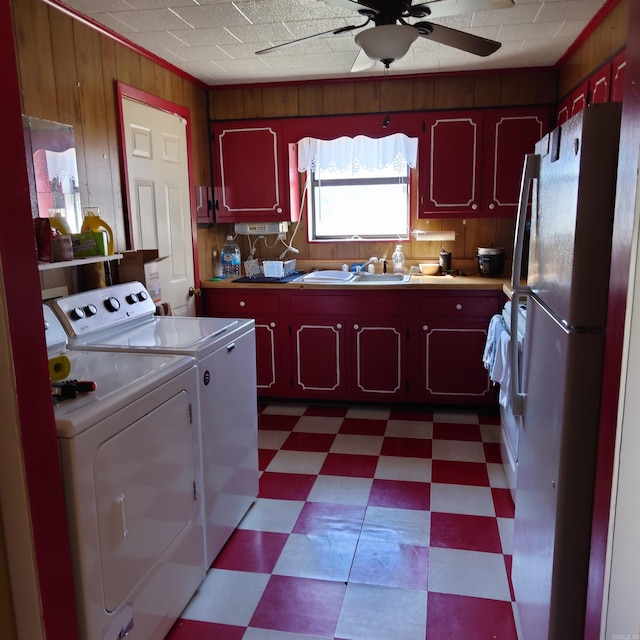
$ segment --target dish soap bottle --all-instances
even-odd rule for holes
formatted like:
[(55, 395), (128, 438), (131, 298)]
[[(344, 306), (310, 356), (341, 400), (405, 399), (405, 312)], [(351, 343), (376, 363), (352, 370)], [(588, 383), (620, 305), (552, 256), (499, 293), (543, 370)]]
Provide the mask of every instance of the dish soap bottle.
[(237, 244), (236, 244), (232, 235), (228, 235), (221, 251), (222, 275), (223, 278), (238, 277), (240, 274), (241, 254), (240, 249)]
[(106, 251), (104, 255), (114, 255), (114, 236), (111, 227), (103, 220), (99, 216), (99, 207), (86, 207), (82, 210), (84, 216), (81, 231), (86, 232), (101, 233), (106, 240), (104, 247)]
[(404, 274), (404, 261), (405, 257), (402, 251), (402, 247), (399, 243), (395, 248), (395, 250), (392, 256), (393, 274)]

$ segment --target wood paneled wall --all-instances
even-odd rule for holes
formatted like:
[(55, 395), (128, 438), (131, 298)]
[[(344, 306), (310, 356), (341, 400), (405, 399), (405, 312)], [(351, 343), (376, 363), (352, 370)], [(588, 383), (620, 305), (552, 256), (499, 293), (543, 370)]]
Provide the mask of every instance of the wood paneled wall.
[(545, 104), (556, 103), (556, 75), (553, 69), (538, 70), (522, 70), (503, 73), (440, 75), (417, 77), (388, 77), (375, 80), (301, 83), (236, 87), (221, 87), (210, 89), (210, 120), (293, 117), (364, 113), (382, 113), (386, 111), (411, 111)]
[(558, 99), (564, 98), (570, 91), (576, 87), (595, 70), (625, 46), (627, 41), (629, 18), (630, 0), (621, 0), (618, 4), (608, 13), (585, 42), (580, 46), (560, 68), (558, 80)]
[(206, 88), (171, 71), (58, 9), (37, 0), (12, 0), (12, 14), (24, 114), (73, 125), (75, 137), (82, 206), (100, 206), (100, 215), (113, 227), (118, 251), (126, 248), (124, 217), (127, 204), (123, 200), (115, 83), (119, 81), (190, 109), (192, 129), (191, 145), (193, 162), (194, 184), (211, 186), (211, 178)]

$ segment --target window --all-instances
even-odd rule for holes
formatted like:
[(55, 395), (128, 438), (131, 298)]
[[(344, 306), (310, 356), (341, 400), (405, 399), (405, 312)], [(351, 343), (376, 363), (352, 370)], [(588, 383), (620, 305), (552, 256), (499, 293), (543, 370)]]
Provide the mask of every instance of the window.
[(410, 228), (410, 169), (415, 166), (417, 151), (417, 139), (410, 139), (400, 133), (380, 139), (373, 139), (362, 136), (326, 141), (306, 138), (298, 143), (298, 169), (307, 173), (308, 232), (310, 241), (349, 241), (355, 238), (366, 240), (387, 240), (408, 239)]

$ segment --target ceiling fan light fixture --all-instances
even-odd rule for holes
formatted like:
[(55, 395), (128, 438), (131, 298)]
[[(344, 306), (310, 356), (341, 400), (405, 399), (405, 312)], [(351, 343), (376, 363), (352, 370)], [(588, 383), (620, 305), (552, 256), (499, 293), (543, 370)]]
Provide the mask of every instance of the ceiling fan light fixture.
[(402, 58), (419, 35), (418, 30), (411, 26), (405, 25), (381, 25), (362, 31), (355, 36), (355, 43), (361, 47), (367, 56), (374, 60), (383, 62), (387, 66), (391, 62)]

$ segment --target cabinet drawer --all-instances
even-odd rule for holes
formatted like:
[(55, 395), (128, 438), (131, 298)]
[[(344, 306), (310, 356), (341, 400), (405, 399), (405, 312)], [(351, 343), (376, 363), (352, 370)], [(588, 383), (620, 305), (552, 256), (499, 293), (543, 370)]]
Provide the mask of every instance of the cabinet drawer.
[(279, 296), (276, 294), (266, 294), (243, 292), (234, 293), (220, 292), (214, 290), (210, 293), (206, 292), (205, 308), (208, 316), (213, 316), (217, 314), (249, 316), (275, 314), (279, 312)]
[(462, 294), (442, 295), (430, 295), (423, 298), (420, 304), (420, 311), (422, 315), (435, 316), (458, 317), (489, 317), (500, 312), (503, 304), (503, 295), (471, 295), (467, 293)]

